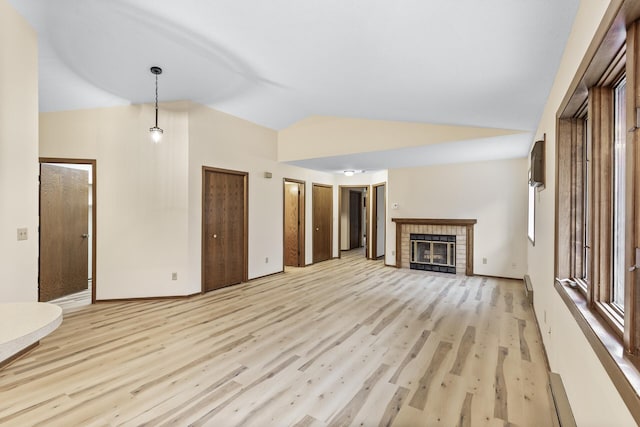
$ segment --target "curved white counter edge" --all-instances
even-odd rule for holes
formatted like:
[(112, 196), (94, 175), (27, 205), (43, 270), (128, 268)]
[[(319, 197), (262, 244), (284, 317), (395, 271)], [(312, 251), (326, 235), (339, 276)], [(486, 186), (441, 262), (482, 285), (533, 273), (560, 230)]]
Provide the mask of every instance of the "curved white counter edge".
[(15, 355), (34, 344), (55, 330), (62, 322), (63, 316), (61, 307), (53, 304), (34, 302), (22, 302), (20, 303), (0, 303), (0, 365)]

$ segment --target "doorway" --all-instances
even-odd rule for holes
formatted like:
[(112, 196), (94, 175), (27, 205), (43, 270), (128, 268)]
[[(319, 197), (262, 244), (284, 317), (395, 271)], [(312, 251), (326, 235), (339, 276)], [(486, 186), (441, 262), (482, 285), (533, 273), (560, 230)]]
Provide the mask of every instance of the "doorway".
[(349, 193), (349, 219), (348, 223), (349, 227), (349, 249), (355, 249), (363, 246), (363, 241), (367, 236), (363, 236), (362, 227), (363, 220), (362, 216), (363, 208), (362, 210), (363, 196), (362, 192), (350, 190)]
[(207, 167), (203, 167), (202, 244), (202, 292), (206, 292), (247, 281), (248, 275), (248, 173)]
[(386, 230), (386, 184), (383, 183), (373, 185), (372, 196), (372, 259), (378, 259), (385, 256)]
[(284, 183), (283, 206), (283, 230), (284, 266), (302, 267), (305, 266), (305, 182), (292, 179), (285, 178)]
[(312, 200), (313, 245), (313, 263), (315, 263), (331, 259), (332, 255), (333, 240), (332, 233), (333, 197), (333, 187), (330, 185), (317, 184), (313, 183)]
[(340, 250), (340, 258), (341, 252), (360, 248), (364, 248), (364, 257), (369, 258), (370, 249), (369, 228), (369, 209), (368, 196), (370, 191), (368, 186), (341, 186), (339, 188), (339, 220), (338, 222)]
[(39, 253), (38, 298), (39, 302), (56, 301), (66, 308), (71, 308), (96, 302), (96, 273), (96, 160), (90, 159), (40, 158), (39, 219)]

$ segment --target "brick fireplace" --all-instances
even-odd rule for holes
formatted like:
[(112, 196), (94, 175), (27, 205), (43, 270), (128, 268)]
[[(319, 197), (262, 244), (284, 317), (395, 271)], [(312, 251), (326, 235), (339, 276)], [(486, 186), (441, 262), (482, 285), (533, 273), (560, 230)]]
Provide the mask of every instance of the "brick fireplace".
[(415, 244), (411, 242), (411, 235), (426, 236), (450, 236), (449, 241), (455, 241), (455, 256), (451, 255), (448, 270), (443, 270), (424, 268), (424, 264), (419, 264), (417, 268), (435, 271), (445, 271), (457, 274), (473, 275), (473, 228), (478, 220), (472, 219), (434, 219), (412, 218), (393, 218), (392, 221), (396, 223), (396, 268), (416, 268), (415, 258), (415, 252), (412, 259), (412, 249)]

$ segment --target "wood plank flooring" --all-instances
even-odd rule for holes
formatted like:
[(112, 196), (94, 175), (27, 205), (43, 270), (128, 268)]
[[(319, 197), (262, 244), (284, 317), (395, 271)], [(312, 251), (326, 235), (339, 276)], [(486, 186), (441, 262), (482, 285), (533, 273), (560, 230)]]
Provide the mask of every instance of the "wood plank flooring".
[(86, 290), (49, 301), (49, 303), (55, 304), (61, 307), (64, 313), (66, 314), (70, 312), (87, 306), (91, 304), (91, 299), (92, 291), (91, 284), (89, 281), (89, 288)]
[(551, 410), (547, 392), (547, 370), (537, 328), (520, 281), (442, 275), (384, 267), (381, 262), (365, 260), (359, 252), (345, 254), (341, 258), (187, 299), (101, 303), (68, 313), (60, 328), (27, 355), (0, 371), (0, 425), (87, 426), (121, 425), (266, 426), (551, 426)]

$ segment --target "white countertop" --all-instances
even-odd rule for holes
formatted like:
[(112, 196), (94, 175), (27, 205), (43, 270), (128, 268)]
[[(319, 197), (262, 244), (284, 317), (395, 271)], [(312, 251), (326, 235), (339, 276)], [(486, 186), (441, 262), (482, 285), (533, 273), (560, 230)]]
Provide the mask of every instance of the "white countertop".
[(59, 306), (47, 303), (31, 302), (21, 302), (19, 303), (0, 303), (0, 362), (5, 360), (36, 342), (55, 330), (62, 323), (62, 310)]

